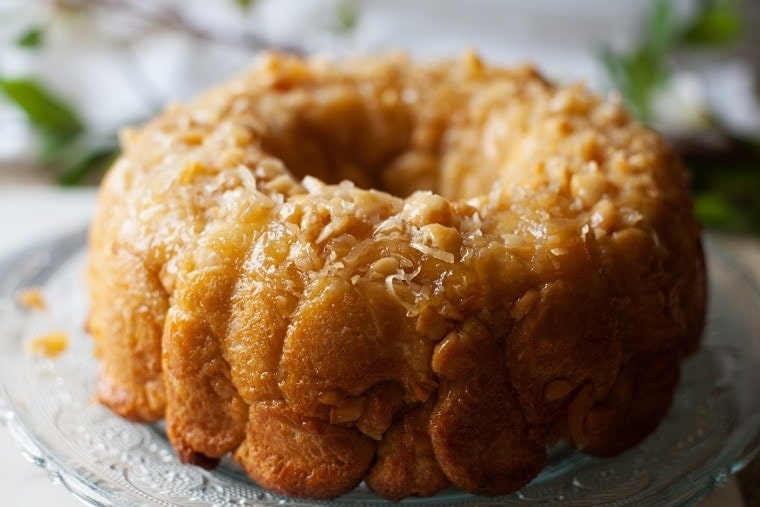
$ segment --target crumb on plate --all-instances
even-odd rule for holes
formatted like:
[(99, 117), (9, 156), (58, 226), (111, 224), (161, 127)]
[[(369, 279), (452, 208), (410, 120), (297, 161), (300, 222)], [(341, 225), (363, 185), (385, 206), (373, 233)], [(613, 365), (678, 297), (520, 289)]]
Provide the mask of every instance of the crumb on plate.
[(32, 340), (28, 347), (29, 352), (35, 355), (43, 356), (52, 358), (57, 356), (66, 350), (69, 340), (68, 334), (61, 331), (53, 331), (42, 335)]
[(18, 300), (21, 305), (28, 309), (41, 310), (45, 310), (47, 306), (42, 289), (38, 287), (30, 287), (22, 290), (18, 295)]

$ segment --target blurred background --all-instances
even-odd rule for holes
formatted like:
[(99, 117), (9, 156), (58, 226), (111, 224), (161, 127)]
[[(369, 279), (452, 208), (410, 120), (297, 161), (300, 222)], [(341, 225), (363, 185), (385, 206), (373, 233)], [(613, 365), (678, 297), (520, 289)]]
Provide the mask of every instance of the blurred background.
[(697, 210), (703, 222), (715, 228), (760, 233), (760, 2), (755, 0), (650, 0), (638, 2), (598, 0), (477, 0), (473, 1), (431, 0), (181, 0), (0, 0), (0, 184), (17, 183), (87, 185), (96, 183), (118, 150), (116, 133), (123, 124), (139, 124), (173, 100), (184, 100), (249, 64), (256, 53), (263, 49), (339, 55), (404, 49), (419, 58), (450, 57), (468, 48), (478, 50), (488, 61), (506, 64), (535, 63), (551, 78), (560, 81), (583, 81), (599, 91), (619, 94), (639, 118), (667, 135), (688, 163), (697, 195)]

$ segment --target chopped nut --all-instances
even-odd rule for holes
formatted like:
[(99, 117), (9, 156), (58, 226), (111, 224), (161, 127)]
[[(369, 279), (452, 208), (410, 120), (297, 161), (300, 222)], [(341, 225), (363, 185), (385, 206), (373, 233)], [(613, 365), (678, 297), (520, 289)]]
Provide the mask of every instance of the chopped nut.
[(474, 366), (474, 354), (470, 347), (472, 344), (458, 332), (452, 331), (440, 342), (436, 346), (433, 353), (431, 364), (433, 371), (443, 377), (448, 378), (454, 378), (467, 374)]
[(397, 258), (391, 257), (386, 257), (376, 260), (371, 266), (371, 271), (378, 273), (384, 277), (392, 275), (398, 272), (400, 266)]
[(197, 176), (203, 174), (205, 168), (203, 164), (197, 160), (193, 159), (187, 161), (182, 168), (179, 174), (179, 182), (184, 185), (189, 184)]
[(453, 254), (458, 255), (460, 247), (462, 243), (460, 234), (455, 228), (446, 226), (436, 223), (432, 223), (420, 228), (432, 247)]
[(446, 300), (441, 307), (439, 311), (442, 316), (448, 320), (461, 321), (464, 317), (461, 311), (455, 306)]
[(539, 294), (537, 290), (530, 290), (521, 296), (515, 303), (510, 312), (510, 317), (520, 320), (528, 314), (538, 300)]
[(426, 307), (421, 310), (416, 323), (416, 331), (432, 341), (437, 341), (443, 338), (451, 328), (451, 326), (445, 318), (441, 316), (438, 312), (428, 307)]
[(572, 383), (565, 379), (555, 379), (544, 386), (544, 398), (548, 401), (555, 401), (563, 398), (572, 391), (573, 387)]
[(570, 188), (572, 193), (575, 198), (580, 200), (583, 205), (588, 208), (598, 202), (602, 197), (606, 188), (606, 179), (604, 175), (599, 173), (579, 173), (572, 176), (570, 183)]
[(447, 226), (453, 225), (454, 221), (454, 215), (449, 201), (441, 196), (427, 192), (417, 192), (410, 197), (407, 203), (404, 207), (404, 212), (408, 215), (408, 219), (411, 224), (420, 227), (433, 223), (441, 224)]
[(365, 409), (367, 401), (366, 397), (361, 397), (359, 398), (345, 399), (337, 405), (330, 408), (330, 421), (332, 424), (356, 421), (363, 413)]
[(367, 402), (364, 412), (361, 415), (355, 422), (357, 428), (366, 435), (375, 440), (380, 440), (385, 432), (392, 424), (394, 416), (404, 405), (403, 392), (397, 384), (389, 382), (378, 384), (369, 390), (366, 396)]
[(605, 233), (609, 233), (615, 226), (618, 220), (618, 215), (614, 205), (607, 199), (602, 199), (594, 206), (592, 212), (590, 220), (592, 227), (603, 230)]

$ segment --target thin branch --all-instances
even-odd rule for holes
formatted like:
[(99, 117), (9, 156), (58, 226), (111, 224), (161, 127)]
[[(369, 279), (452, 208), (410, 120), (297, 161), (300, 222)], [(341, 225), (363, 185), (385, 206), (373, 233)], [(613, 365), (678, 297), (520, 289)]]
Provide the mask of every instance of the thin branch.
[(127, 16), (137, 23), (156, 29), (168, 29), (180, 32), (202, 41), (217, 43), (249, 50), (260, 50), (266, 48), (274, 49), (283, 52), (297, 54), (306, 54), (305, 49), (293, 44), (275, 44), (259, 34), (249, 31), (216, 31), (200, 25), (189, 18), (176, 6), (163, 6), (158, 9), (150, 9), (151, 2), (138, 3), (127, 0), (44, 0), (51, 2), (56, 7), (64, 10), (79, 11), (98, 11)]

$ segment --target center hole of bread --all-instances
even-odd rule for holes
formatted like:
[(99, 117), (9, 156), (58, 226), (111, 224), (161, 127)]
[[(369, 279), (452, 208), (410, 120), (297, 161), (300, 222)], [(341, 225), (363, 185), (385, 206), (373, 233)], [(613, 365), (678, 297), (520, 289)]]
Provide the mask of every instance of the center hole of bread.
[(310, 175), (332, 185), (348, 179), (360, 188), (381, 190), (402, 198), (420, 190), (429, 190), (450, 200), (464, 200), (490, 191), (499, 175), (498, 168), (474, 133), (479, 125), (453, 121), (457, 106), (448, 101), (408, 100), (400, 88), (377, 85), (364, 88), (342, 83), (318, 89), (284, 91), (285, 96), (276, 96), (271, 107), (265, 104), (257, 106), (266, 110), (276, 109), (277, 114), (261, 115), (267, 123), (261, 141), (264, 150), (283, 161), (297, 180)]
[(360, 94), (356, 89), (338, 87), (317, 93), (316, 99), (299, 101), (298, 95), (292, 98), (295, 105), (277, 116), (276, 120), (268, 125), (261, 142), (264, 150), (283, 161), (297, 179), (312, 175), (332, 185), (348, 179), (361, 188), (382, 190), (400, 197), (405, 197), (417, 190), (429, 190), (439, 193), (440, 135), (434, 132), (427, 138), (420, 139), (418, 128), (408, 105), (398, 99), (393, 91)]
[(354, 135), (345, 131), (329, 132), (307, 129), (305, 133), (273, 136), (264, 139), (263, 146), (266, 151), (283, 161), (297, 180), (309, 175), (318, 178), (329, 184), (335, 184), (347, 180), (361, 188), (381, 190), (403, 198), (418, 190), (438, 191), (438, 169), (439, 157), (434, 153), (415, 150), (396, 139), (374, 139), (372, 143), (360, 138), (361, 132)]

